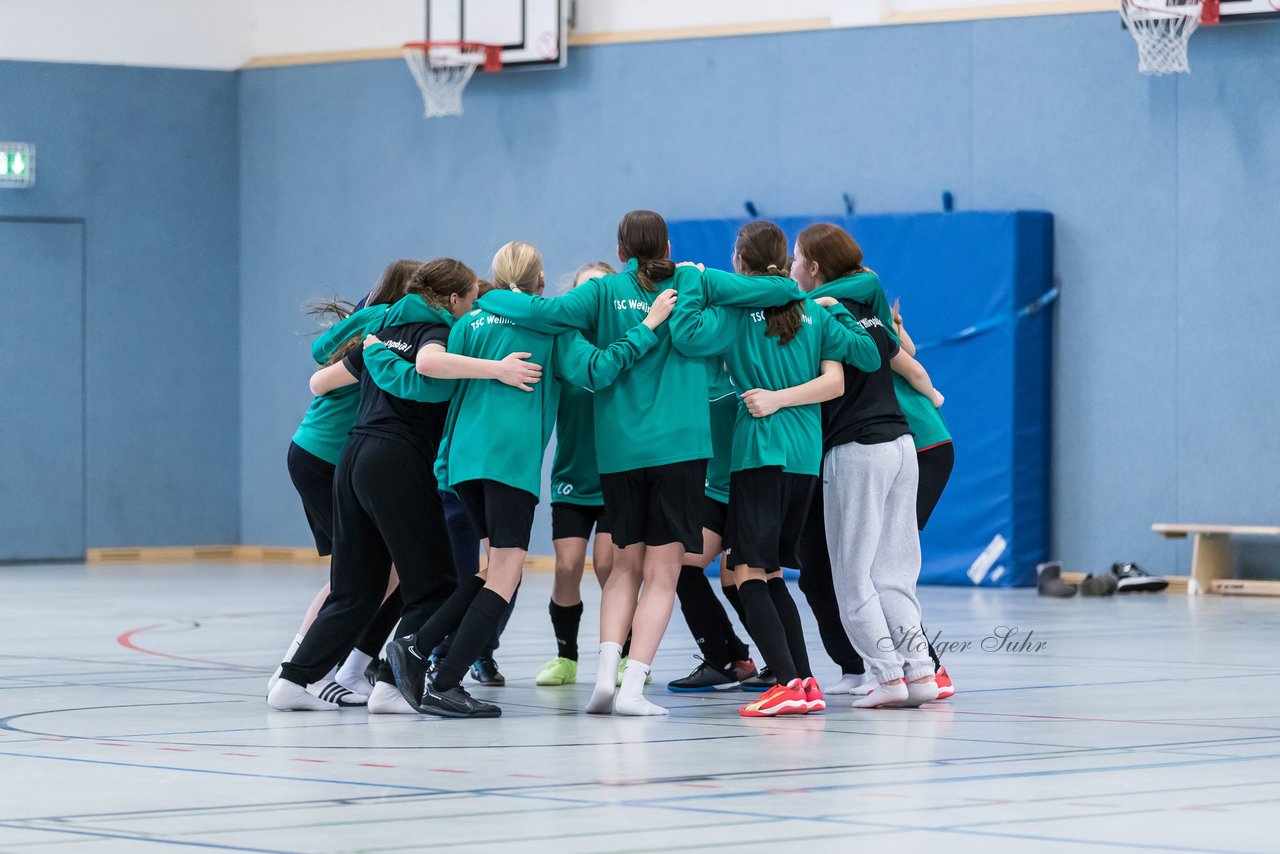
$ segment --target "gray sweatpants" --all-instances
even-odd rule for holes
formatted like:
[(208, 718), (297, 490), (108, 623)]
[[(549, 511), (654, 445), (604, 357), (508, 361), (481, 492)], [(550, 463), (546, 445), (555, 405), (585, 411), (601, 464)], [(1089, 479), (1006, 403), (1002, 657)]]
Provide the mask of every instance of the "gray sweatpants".
[(904, 677), (913, 680), (933, 675), (935, 669), (928, 654), (915, 587), (920, 572), (921, 558), (916, 512), (916, 496), (919, 476), (915, 447), (910, 434), (890, 442), (866, 445), (854, 442), (833, 447), (824, 460), (823, 477), (825, 524), (834, 585), (844, 627), (853, 645), (880, 683)]

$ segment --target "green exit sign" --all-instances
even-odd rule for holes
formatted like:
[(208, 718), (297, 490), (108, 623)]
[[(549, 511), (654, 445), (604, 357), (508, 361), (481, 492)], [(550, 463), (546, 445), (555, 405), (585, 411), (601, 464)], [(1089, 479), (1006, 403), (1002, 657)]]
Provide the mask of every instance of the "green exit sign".
[(35, 149), (33, 145), (25, 143), (0, 142), (0, 188), (24, 188), (33, 186), (35, 182)]

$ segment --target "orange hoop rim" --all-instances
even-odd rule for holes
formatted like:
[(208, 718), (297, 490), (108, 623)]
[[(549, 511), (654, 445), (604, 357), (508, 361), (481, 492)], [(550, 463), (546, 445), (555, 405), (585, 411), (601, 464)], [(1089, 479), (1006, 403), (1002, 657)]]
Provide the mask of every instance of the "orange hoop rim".
[(484, 58), (481, 66), (485, 72), (500, 72), (503, 66), (501, 45), (470, 41), (441, 40), (405, 42), (402, 47), (405, 51), (417, 50), (422, 52), (429, 60), (432, 48), (455, 48), (462, 52), (470, 51), (476, 53), (483, 52)]

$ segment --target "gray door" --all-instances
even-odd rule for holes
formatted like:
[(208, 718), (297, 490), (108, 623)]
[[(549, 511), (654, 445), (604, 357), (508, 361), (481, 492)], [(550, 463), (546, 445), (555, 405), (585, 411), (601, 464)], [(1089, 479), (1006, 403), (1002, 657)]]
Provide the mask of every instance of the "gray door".
[(0, 385), (0, 561), (39, 559), (83, 559), (85, 551), (84, 404), (84, 338), (83, 223), (0, 220), (0, 314), (7, 332), (4, 378)]

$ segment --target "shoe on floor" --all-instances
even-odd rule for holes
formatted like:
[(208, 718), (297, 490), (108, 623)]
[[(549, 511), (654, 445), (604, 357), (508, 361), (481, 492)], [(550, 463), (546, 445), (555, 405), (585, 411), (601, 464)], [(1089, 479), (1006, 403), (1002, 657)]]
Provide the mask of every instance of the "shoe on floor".
[(753, 677), (741, 680), (740, 687), (743, 691), (756, 692), (766, 691), (775, 686), (777, 683), (769, 667), (765, 666)]
[(407, 703), (416, 709), (423, 692), (427, 678), (428, 664), (410, 637), (396, 638), (389, 642), (385, 649), (387, 658), (391, 666), (396, 686)]
[(740, 682), (745, 679), (753, 678), (759, 674), (753, 659), (749, 658), (732, 662), (732, 666), (735, 674), (735, 679)]
[(812, 676), (803, 680), (802, 684), (806, 700), (807, 710), (808, 713), (826, 711), (826, 704), (825, 699), (816, 679)]
[(782, 715), (795, 715), (804, 714), (809, 710), (803, 683), (799, 678), (784, 686), (777, 684), (767, 690), (757, 699), (740, 707), (740, 715), (747, 717), (768, 717)]
[(577, 661), (562, 657), (558, 657), (546, 663), (536, 676), (535, 682), (536, 686), (559, 686), (575, 684), (578, 665)]
[(382, 662), (379, 658), (374, 658), (369, 663), (364, 670), (364, 678), (371, 687), (376, 687), (378, 683), (378, 676), (380, 667)]
[(1060, 598), (1069, 598), (1076, 595), (1078, 589), (1078, 585), (1065, 582), (1061, 580), (1061, 562), (1054, 561), (1038, 564), (1037, 569), (1037, 591), (1039, 595)]
[(470, 672), (472, 679), (483, 686), (492, 687), (505, 687), (505, 678), (499, 671), (496, 663), (492, 657), (482, 656), (471, 665)]
[(667, 686), (669, 691), (679, 693), (710, 692), (734, 689), (740, 685), (733, 663), (728, 664), (721, 668), (713, 666), (704, 659), (700, 659), (701, 663), (687, 676), (669, 682)]
[(868, 694), (873, 690), (877, 682), (870, 674), (856, 674), (844, 673), (840, 680), (827, 688), (825, 693), (836, 695), (856, 695), (860, 696)]
[(945, 665), (942, 665), (935, 675), (935, 679), (938, 689), (937, 699), (942, 700), (954, 696), (955, 692), (954, 686)]
[[(616, 684), (617, 687), (621, 687), (623, 683), (623, 678), (628, 661), (628, 657), (622, 657), (619, 662)], [(645, 683), (647, 685), (652, 683), (652, 676), (651, 672), (646, 674)]]
[(1135, 563), (1114, 563), (1111, 568), (1111, 572), (1118, 582), (1118, 592), (1122, 593), (1135, 592), (1158, 592), (1164, 590), (1168, 587), (1168, 582), (1164, 577), (1152, 576)]
[(1096, 597), (1107, 597), (1116, 593), (1119, 585), (1119, 581), (1114, 575), (1095, 575), (1089, 574), (1080, 585), (1081, 595)]
[(396, 685), (386, 682), (377, 682), (374, 686), (368, 701), (368, 710), (370, 714), (417, 714), (417, 710), (412, 707), (400, 693)]
[(502, 712), (499, 706), (478, 700), (470, 696), (461, 685), (442, 691), (436, 689), (433, 680), (428, 680), (418, 710), (423, 713), (442, 717), (461, 718), (491, 718), (501, 716)]

